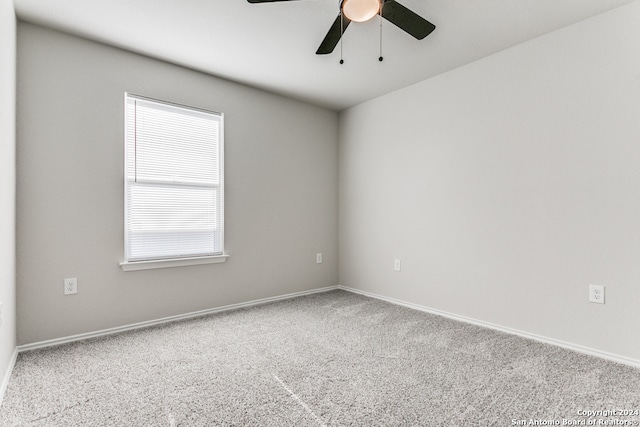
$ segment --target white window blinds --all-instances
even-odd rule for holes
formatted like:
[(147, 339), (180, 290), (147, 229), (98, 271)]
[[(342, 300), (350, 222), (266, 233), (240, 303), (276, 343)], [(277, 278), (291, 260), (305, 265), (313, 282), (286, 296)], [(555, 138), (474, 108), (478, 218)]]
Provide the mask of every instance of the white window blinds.
[(176, 105), (125, 94), (125, 257), (127, 262), (212, 256), (223, 254), (223, 220), (222, 137), (223, 119), (221, 114)]

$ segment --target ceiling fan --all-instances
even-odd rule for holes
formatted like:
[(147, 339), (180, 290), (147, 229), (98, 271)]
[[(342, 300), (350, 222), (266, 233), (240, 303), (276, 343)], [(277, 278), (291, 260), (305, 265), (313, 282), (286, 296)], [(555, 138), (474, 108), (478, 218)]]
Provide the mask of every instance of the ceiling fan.
[[(351, 22), (366, 22), (378, 14), (390, 22), (420, 41), (435, 30), (436, 26), (394, 0), (338, 0), (340, 12), (317, 50), (316, 54), (320, 55), (332, 53)], [(250, 3), (266, 3), (296, 0), (246, 0)]]

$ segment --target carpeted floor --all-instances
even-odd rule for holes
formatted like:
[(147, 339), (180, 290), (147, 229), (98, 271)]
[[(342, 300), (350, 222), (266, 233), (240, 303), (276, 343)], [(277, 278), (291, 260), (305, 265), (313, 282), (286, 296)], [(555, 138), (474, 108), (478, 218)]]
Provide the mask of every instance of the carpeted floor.
[(524, 425), (563, 425), (563, 420), (593, 421), (595, 425), (617, 425), (614, 420), (640, 426), (640, 415), (604, 414), (588, 417), (580, 411), (640, 410), (640, 370), (514, 336), (458, 322), (343, 291), (332, 291), (127, 333), (20, 354), (0, 413), (0, 426), (333, 426), (501, 426)]

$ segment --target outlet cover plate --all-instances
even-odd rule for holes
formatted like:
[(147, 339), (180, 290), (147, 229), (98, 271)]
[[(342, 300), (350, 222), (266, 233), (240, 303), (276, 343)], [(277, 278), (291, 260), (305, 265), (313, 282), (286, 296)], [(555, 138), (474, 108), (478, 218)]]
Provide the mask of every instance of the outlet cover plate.
[(595, 303), (604, 304), (605, 302), (605, 286), (603, 285), (589, 285), (589, 301)]
[(77, 278), (68, 278), (64, 279), (64, 294), (66, 295), (77, 294)]

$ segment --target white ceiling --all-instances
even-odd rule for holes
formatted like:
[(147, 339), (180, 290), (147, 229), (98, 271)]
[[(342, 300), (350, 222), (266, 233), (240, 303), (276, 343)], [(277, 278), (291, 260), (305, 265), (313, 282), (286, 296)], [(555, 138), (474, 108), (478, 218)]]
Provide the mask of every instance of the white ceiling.
[(402, 4), (436, 25), (436, 30), (422, 41), (418, 41), (388, 22), (383, 22), (383, 62), (379, 62), (379, 20), (351, 24), (343, 39), (344, 66), (339, 64), (340, 46), (330, 55), (315, 55), (316, 50), (338, 13), (338, 0), (304, 0), (250, 5), (246, 0), (14, 0), (19, 19), (51, 27), (222, 77), (339, 110), (423, 80), (536, 37), (636, 0), (397, 0)]

